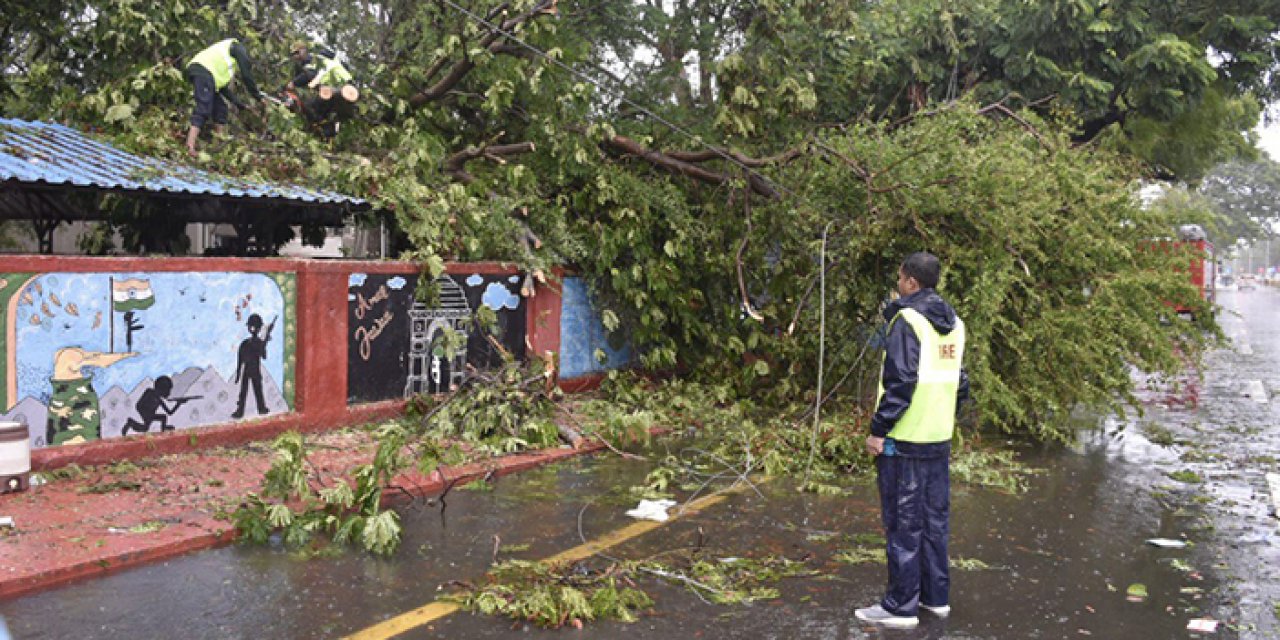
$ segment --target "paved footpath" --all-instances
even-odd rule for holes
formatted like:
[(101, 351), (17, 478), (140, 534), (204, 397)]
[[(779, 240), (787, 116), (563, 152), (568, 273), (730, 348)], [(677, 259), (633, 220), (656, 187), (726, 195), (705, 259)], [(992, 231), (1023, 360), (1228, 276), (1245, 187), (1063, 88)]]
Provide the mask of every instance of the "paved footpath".
[[(16, 526), (0, 530), (0, 600), (77, 580), (231, 542), (236, 535), (230, 521), (221, 516), (234, 510), (246, 493), (257, 491), (274, 455), (266, 442), (194, 453), (178, 454), (105, 466), (67, 469), (39, 475), (45, 482), (24, 492), (0, 496), (0, 516), (12, 517)], [(460, 481), (490, 473), (508, 473), (603, 448), (601, 444), (585, 444), (577, 449), (560, 448), (514, 455), (450, 468), (425, 476), (413, 474), (398, 477), (395, 483), (418, 497), (442, 492), (447, 482)], [(360, 430), (344, 430), (307, 437), (315, 470), (327, 480), (349, 475), (352, 469), (371, 460), (376, 446), (370, 437)]]

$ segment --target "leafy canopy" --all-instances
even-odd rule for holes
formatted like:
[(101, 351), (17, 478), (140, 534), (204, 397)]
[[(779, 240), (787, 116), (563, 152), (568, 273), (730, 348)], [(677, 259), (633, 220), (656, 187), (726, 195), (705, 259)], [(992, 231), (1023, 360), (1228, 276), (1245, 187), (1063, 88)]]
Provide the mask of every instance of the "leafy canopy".
[[(1259, 102), (1277, 97), (1275, 0), (1208, 1), (1006, 0), (753, 0), (579, 0), (445, 1), (229, 0), (212, 7), (189, 0), (62, 0), (17, 8), (0, 27), (0, 110), (8, 116), (69, 121), (140, 153), (179, 158), (192, 92), (180, 68), (210, 42), (235, 34), (249, 47), (261, 86), (272, 90), (288, 80), (287, 48), (298, 37), (320, 40), (342, 54), (364, 92), (359, 113), (331, 142), (314, 135), (291, 113), (273, 106), (234, 115), (229, 137), (206, 143), (199, 163), (214, 170), (331, 188), (368, 198), (392, 216), (398, 248), (438, 273), (445, 259), (508, 259), (532, 270), (565, 263), (584, 273), (607, 306), (611, 327), (641, 348), (645, 365), (688, 369), (735, 382), (741, 391), (794, 401), (814, 387), (820, 303), (816, 286), (822, 230), (828, 227), (827, 363), (833, 372), (874, 369), (874, 358), (856, 359), (901, 255), (929, 248), (950, 267), (944, 290), (969, 320), (975, 337), (970, 358), (983, 418), (1010, 430), (1056, 438), (1066, 414), (1077, 401), (1110, 401), (1129, 389), (1127, 365), (1170, 370), (1202, 341), (1197, 326), (1166, 322), (1169, 303), (1197, 298), (1178, 272), (1187, 257), (1143, 248), (1170, 234), (1177, 216), (1137, 206), (1133, 181), (1144, 174), (1195, 179), (1221, 159), (1249, 155)], [(151, 228), (159, 213), (122, 209), (116, 225)], [(501, 32), (479, 23), (455, 5), (502, 26)], [(547, 53), (536, 55), (508, 33)]]

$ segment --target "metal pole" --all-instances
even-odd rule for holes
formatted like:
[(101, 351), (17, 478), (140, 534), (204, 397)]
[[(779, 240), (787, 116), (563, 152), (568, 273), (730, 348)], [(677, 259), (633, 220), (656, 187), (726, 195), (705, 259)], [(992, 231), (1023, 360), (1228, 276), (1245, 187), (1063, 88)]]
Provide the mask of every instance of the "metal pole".
[(1271, 266), (1270, 249), (1270, 236), (1268, 235), (1265, 242), (1265, 260), (1263, 269), (1264, 271), (1264, 278), (1269, 275), (1269, 271)]
[(114, 276), (109, 276), (108, 298), (107, 311), (110, 326), (109, 335), (109, 352), (114, 354)]
[(385, 260), (387, 251), (387, 241), (385, 227), (385, 220), (380, 218), (379, 223), (380, 258)]

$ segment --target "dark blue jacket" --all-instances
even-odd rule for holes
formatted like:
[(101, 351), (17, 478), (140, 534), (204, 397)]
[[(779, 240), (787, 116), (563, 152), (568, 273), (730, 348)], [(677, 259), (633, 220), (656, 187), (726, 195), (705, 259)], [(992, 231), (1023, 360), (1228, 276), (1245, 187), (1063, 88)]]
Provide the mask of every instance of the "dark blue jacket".
[[(949, 334), (956, 326), (956, 311), (932, 289), (923, 289), (912, 294), (891, 302), (883, 312), (885, 320), (892, 323), (885, 338), (885, 355), (881, 381), (884, 391), (871, 423), (871, 434), (885, 438), (908, 407), (917, 384), (920, 353), (920, 339), (907, 321), (892, 322), (893, 318), (904, 308), (911, 308), (923, 315), (941, 335)], [(968, 399), (969, 385), (967, 373), (962, 369), (957, 402)], [(899, 443), (899, 450), (906, 454), (923, 445), (907, 446), (912, 443)]]

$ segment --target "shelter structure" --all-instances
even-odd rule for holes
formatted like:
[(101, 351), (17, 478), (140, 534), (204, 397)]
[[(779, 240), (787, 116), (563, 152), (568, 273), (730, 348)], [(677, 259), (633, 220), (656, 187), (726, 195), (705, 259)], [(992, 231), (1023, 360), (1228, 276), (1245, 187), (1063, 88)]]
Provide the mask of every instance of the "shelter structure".
[(370, 210), (370, 204), (363, 199), (284, 183), (269, 183), (217, 174), (174, 162), (131, 154), (61, 124), (0, 118), (0, 220), (29, 220), (35, 227), (41, 253), (52, 253), (54, 229), (67, 222), (109, 220), (111, 211), (103, 206), (104, 196), (115, 196), (172, 216), (181, 222), (227, 224), (235, 228), (236, 240), (225, 252), (232, 255), (264, 255), (274, 249), (271, 239), (280, 225), (303, 225), (342, 226), (351, 214)]

